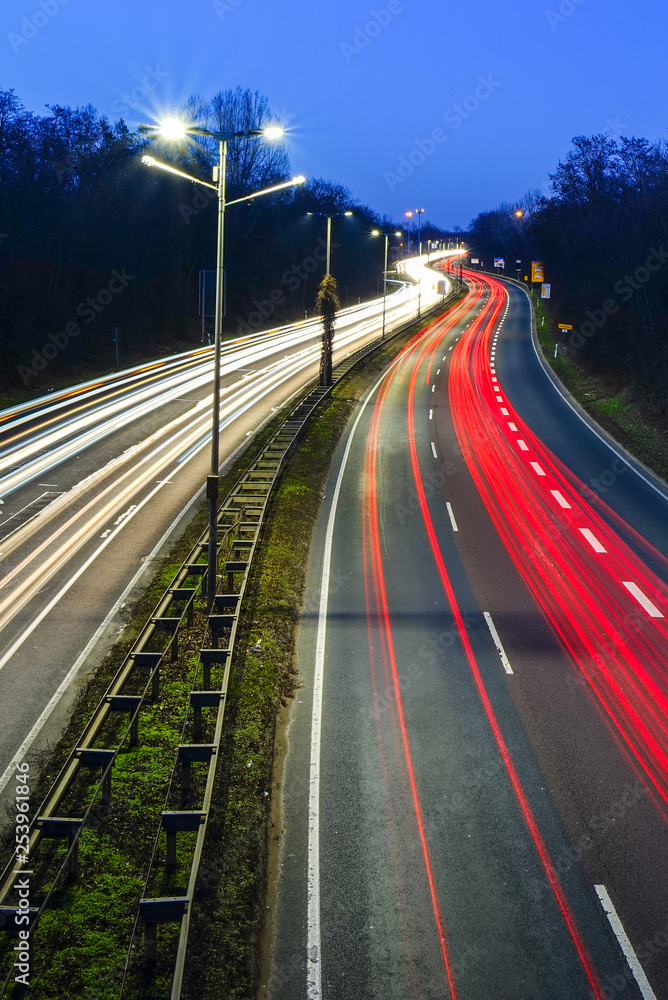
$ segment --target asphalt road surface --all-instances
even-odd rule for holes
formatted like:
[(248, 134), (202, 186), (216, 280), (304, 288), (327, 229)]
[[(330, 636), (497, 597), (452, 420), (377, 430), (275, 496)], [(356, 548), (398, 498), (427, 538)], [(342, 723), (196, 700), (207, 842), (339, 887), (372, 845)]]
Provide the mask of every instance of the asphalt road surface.
[(273, 912), (271, 963), (262, 994), (276, 1000), (442, 1000), (577, 1000), (594, 997), (668, 1000), (668, 676), (666, 494), (664, 486), (618, 450), (560, 394), (540, 363), (532, 342), (529, 302), (519, 287), (471, 273), (468, 301), (413, 342), (370, 393), (339, 448), (314, 538), (299, 643), (301, 687), (293, 707), (282, 787), (282, 826)]
[[(126, 625), (127, 605), (151, 577), (164, 549), (193, 513), (209, 468), (212, 352), (205, 348), (60, 392), (0, 413), (0, 668), (0, 794), (27, 751), (57, 737), (80, 684)], [(221, 389), (221, 461), (224, 467), (274, 411), (318, 374), (320, 322), (316, 319), (226, 343), (223, 351)], [(387, 330), (403, 324), (439, 301), (434, 272), (425, 268), (425, 257), (402, 262), (404, 282), (387, 300)], [(335, 360), (380, 335), (383, 301), (379, 299), (341, 311), (337, 324)]]

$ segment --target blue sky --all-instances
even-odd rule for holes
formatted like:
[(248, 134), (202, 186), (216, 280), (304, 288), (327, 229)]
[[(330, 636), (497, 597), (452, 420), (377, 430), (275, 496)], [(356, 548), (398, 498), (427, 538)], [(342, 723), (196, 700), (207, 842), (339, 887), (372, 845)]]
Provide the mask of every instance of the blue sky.
[(208, 97), (218, 90), (240, 85), (265, 92), (278, 116), (290, 125), (289, 150), (295, 171), (344, 183), (360, 201), (399, 220), (408, 208), (425, 207), (425, 218), (446, 227), (467, 225), (477, 213), (543, 185), (576, 134), (603, 132), (664, 138), (668, 124), (665, 70), (668, 6), (658, 0), (641, 0), (632, 6), (617, 0), (474, 0), (468, 4), (429, 0), (348, 0), (297, 2), (284, 0), (116, 0), (111, 4), (80, 0), (14, 0), (0, 11), (1, 88), (13, 88), (29, 109), (41, 112), (46, 104), (92, 104), (113, 119), (123, 115), (130, 124), (171, 112), (193, 92)]

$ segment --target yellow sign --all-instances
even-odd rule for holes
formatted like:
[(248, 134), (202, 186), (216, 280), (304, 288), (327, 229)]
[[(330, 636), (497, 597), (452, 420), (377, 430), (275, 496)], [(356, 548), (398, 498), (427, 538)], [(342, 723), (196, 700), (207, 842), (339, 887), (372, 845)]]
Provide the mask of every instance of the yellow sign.
[(537, 261), (532, 261), (532, 282), (541, 283), (545, 282), (544, 271), (544, 266), (543, 262)]
[(574, 326), (562, 323), (558, 324), (560, 330), (572, 330)]

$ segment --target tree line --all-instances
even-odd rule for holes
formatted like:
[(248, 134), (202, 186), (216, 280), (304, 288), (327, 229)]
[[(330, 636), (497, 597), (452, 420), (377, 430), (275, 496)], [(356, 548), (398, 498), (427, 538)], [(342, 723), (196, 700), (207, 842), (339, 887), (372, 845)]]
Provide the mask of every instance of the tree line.
[[(27, 111), (13, 90), (0, 91), (0, 376), (5, 388), (23, 384), (38, 388), (83, 366), (113, 365), (117, 346), (122, 367), (123, 357), (156, 354), (184, 343), (200, 344), (199, 270), (216, 268), (216, 192), (141, 164), (145, 152), (208, 181), (219, 154), (216, 142), (203, 136), (168, 145), (142, 127), (131, 131), (123, 120), (112, 122), (90, 105), (74, 108), (52, 105), (43, 116)], [(326, 221), (319, 213), (354, 213), (333, 220), (332, 265), (343, 307), (379, 293), (383, 263), (382, 241), (369, 236), (372, 228), (396, 229), (392, 221), (357, 201), (343, 185), (316, 178), (302, 186), (230, 208), (226, 216), (226, 335), (235, 336), (313, 315), (319, 283), (324, 272)], [(240, 138), (228, 146), (227, 195), (229, 201), (288, 179), (292, 173), (284, 143)], [(218, 92), (209, 101), (193, 96), (181, 110), (185, 119), (209, 130), (235, 131), (272, 124), (268, 99), (259, 93), (240, 88)], [(425, 226), (425, 237), (445, 235), (434, 227)]]
[(600, 134), (574, 137), (571, 151), (558, 165), (546, 192), (533, 191), (518, 201), (478, 215), (471, 224), (469, 243), (481, 257), (505, 256), (511, 270), (515, 259), (522, 259), (524, 272), (531, 258), (545, 261), (545, 280), (553, 286), (549, 307), (555, 320), (575, 327), (566, 344), (594, 365), (611, 370), (644, 393), (665, 413), (668, 383), (668, 147), (665, 142)]

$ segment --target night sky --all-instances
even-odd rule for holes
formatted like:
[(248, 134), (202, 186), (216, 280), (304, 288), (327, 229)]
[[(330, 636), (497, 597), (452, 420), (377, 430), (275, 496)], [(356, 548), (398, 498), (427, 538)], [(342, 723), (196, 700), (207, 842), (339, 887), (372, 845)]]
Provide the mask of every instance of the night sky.
[(665, 69), (668, 8), (661, 0), (641, 0), (631, 6), (618, 0), (522, 0), (449, 4), (439, 0), (344, 0), (300, 2), (285, 0), (115, 0), (111, 3), (76, 0), (14, 0), (0, 10), (1, 87), (12, 88), (31, 111), (42, 112), (46, 104), (92, 105), (112, 119), (124, 117), (130, 126), (175, 112), (193, 92), (207, 98), (218, 90), (242, 86), (266, 93), (278, 119), (290, 127), (289, 148), (293, 170), (345, 184), (360, 201), (399, 220), (408, 208), (425, 207), (424, 218), (444, 227), (466, 226), (477, 213), (522, 196), (530, 188), (543, 188), (574, 135), (604, 132), (664, 139), (668, 122)]

